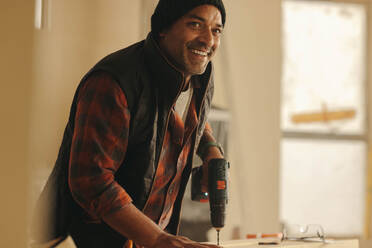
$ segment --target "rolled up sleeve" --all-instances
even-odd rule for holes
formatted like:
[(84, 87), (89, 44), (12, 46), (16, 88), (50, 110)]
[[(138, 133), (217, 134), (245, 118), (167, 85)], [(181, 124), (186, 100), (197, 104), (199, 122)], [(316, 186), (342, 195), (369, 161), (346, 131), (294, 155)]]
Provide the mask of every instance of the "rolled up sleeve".
[(197, 153), (203, 160), (202, 155), (203, 155), (202, 153), (204, 149), (203, 149), (205, 144), (209, 142), (215, 142), (215, 138), (213, 136), (213, 132), (211, 127), (209, 123), (210, 122), (207, 122), (201, 138), (200, 141), (197, 151)]
[(122, 90), (116, 82), (107, 74), (103, 72), (99, 72), (90, 76), (79, 91), (72, 144), (71, 148), (69, 170), (69, 186), (73, 197), (77, 203), (89, 213), (92, 217), (101, 218), (120, 209), (125, 205), (133, 201), (127, 193), (115, 180), (115, 173), (124, 161), (125, 154), (127, 149), (130, 115), (125, 96)]

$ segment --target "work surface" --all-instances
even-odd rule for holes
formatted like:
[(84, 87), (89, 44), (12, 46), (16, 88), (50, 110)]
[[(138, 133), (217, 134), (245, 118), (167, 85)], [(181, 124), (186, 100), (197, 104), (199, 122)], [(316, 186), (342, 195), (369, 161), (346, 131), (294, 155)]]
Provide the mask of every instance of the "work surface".
[[(316, 242), (307, 242), (285, 241), (277, 245), (260, 245), (258, 244), (260, 240), (237, 240), (233, 241), (223, 242), (219, 244), (225, 248), (245, 248), (243, 247), (252, 248), (289, 248), (359, 248), (359, 242), (356, 238), (352, 240), (329, 240), (329, 243), (324, 244)], [(267, 240), (263, 240), (266, 242)]]

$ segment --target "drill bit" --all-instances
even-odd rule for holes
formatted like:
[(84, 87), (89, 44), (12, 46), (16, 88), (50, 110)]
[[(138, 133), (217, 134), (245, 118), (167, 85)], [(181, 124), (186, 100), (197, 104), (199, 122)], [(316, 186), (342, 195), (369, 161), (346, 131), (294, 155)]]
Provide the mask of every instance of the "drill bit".
[(219, 239), (220, 230), (219, 229), (215, 230), (217, 231), (217, 244), (219, 247), (219, 242), (220, 244)]

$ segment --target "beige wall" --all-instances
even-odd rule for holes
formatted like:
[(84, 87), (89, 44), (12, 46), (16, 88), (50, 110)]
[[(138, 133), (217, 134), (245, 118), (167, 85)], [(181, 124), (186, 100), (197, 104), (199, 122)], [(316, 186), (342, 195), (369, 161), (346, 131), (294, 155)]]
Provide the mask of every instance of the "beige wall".
[[(131, 44), (141, 39), (142, 32), (140, 26), (144, 19), (140, 14), (140, 1), (122, 0), (110, 0), (106, 1), (96, 0), (66, 0), (62, 1), (52, 0), (44, 0), (45, 6), (43, 29), (35, 31), (35, 37), (34, 60), (35, 82), (32, 92), (31, 126), (30, 145), (32, 151), (30, 155), (30, 163), (32, 183), (30, 190), (31, 206), (33, 206), (56, 159), (58, 150), (67, 120), (74, 92), (81, 78), (99, 59), (108, 54)], [(70, 239), (61, 246), (63, 247), (74, 247)]]
[[(366, 223), (367, 227), (366, 232), (366, 236), (367, 234), (371, 240), (372, 238), (372, 205), (371, 207), (372, 201), (372, 145), (371, 147), (372, 141), (372, 102), (370, 97), (368, 97), (368, 118), (369, 124), (368, 126), (369, 136), (369, 174), (368, 176), (370, 188), (367, 189), (367, 196), (370, 200), (370, 205), (366, 205), (366, 213), (370, 215), (370, 220), (366, 219)], [(367, 83), (368, 95), (372, 97), (372, 30), (372, 0), (370, 0), (368, 4), (368, 24), (367, 28), (369, 33), (368, 36), (368, 42), (367, 44), (368, 54), (367, 61), (368, 59), (367, 70)]]
[[(228, 11), (228, 22), (224, 38), (225, 43), (222, 51), (226, 64), (221, 63), (216, 65), (222, 76), (217, 79), (216, 91), (223, 89), (228, 106), (232, 113), (232, 127), (231, 156), (232, 164), (231, 173), (232, 187), (231, 193), (233, 200), (231, 215), (234, 223), (240, 223), (242, 236), (249, 232), (273, 232), (279, 230), (278, 201), (279, 142), (280, 138), (279, 120), (280, 106), (281, 48), (280, 43), (281, 1), (243, 0), (226, 0), (225, 4)], [(217, 96), (222, 94), (217, 92)]]
[(25, 0), (13, 0), (11, 1), (1, 1), (0, 16), (0, 28), (1, 32), (0, 47), (0, 64), (1, 72), (0, 95), (0, 116), (1, 114), (0, 143), (1, 172), (0, 181), (0, 194), (1, 198), (0, 209), (0, 247), (26, 247), (26, 234), (28, 167), (28, 159), (29, 112), (30, 92), (33, 83), (32, 80), (31, 57), (32, 49), (33, 23), (32, 19), (33, 11), (33, 2)]
[(124, 47), (140, 39), (140, 28), (139, 1), (109, 0), (110, 4), (106, 1), (94, 0), (87, 1), (79, 0), (54, 1), (50, 0), (44, 2), (49, 3), (48, 17), (42, 30), (37, 30), (35, 40), (35, 56), (34, 60), (36, 77), (32, 100), (32, 126), (31, 145), (33, 150), (31, 158), (32, 168), (47, 168), (52, 166), (56, 158), (57, 151), (67, 119), (69, 110), (75, 89), (81, 78), (98, 60), (109, 53)]

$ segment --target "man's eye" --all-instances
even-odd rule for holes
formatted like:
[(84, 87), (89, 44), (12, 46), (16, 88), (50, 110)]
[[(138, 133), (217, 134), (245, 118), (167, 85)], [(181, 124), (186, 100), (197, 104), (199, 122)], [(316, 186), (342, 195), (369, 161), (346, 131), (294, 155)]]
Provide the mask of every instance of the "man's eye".
[(217, 35), (218, 35), (222, 34), (222, 30), (220, 29), (214, 29), (213, 32)]
[(196, 28), (200, 28), (201, 26), (202, 25), (198, 22), (191, 22), (190, 25), (191, 27)]

